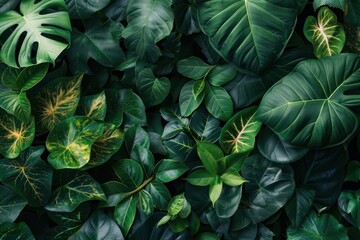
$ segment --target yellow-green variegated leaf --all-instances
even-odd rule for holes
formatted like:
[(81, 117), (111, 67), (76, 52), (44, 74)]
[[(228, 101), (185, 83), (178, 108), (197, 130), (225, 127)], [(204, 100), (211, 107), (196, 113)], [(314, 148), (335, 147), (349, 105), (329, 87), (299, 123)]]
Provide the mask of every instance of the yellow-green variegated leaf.
[(111, 157), (113, 155), (119, 150), (124, 140), (125, 135), (124, 132), (119, 129), (115, 124), (105, 123), (104, 128), (103, 134), (92, 144), (91, 150), (90, 161), (83, 168), (86, 169), (92, 168), (103, 164), (108, 161)]
[(81, 115), (87, 116), (93, 119), (94, 120), (102, 121), (105, 119), (107, 106), (106, 105), (106, 98), (104, 90), (103, 92), (96, 94), (88, 96), (81, 97), (77, 111), (78, 114)]
[(327, 7), (322, 7), (318, 13), (317, 20), (314, 16), (309, 16), (306, 20), (304, 26), (304, 34), (307, 39), (312, 43), (315, 56), (318, 58), (340, 54), (344, 46), (345, 42), (345, 33), (343, 25), (337, 21), (337, 16)]
[(29, 147), (33, 141), (35, 133), (35, 127), (34, 118), (32, 118), (27, 122), (23, 122), (11, 115), (0, 109), (0, 153), (4, 156), (11, 159), (19, 156), (20, 152)]
[(239, 112), (230, 119), (224, 126), (221, 132), (220, 139), (219, 141), (222, 148), (227, 154), (232, 153), (243, 153), (251, 151), (254, 147), (255, 143), (255, 138), (260, 130), (262, 124), (255, 116), (257, 108), (256, 106), (245, 109)]
[(91, 145), (103, 134), (103, 124), (84, 116), (80, 116), (78, 117), (72, 117), (61, 122), (54, 127), (48, 136), (46, 142), (46, 147), (50, 153), (48, 157), (48, 161), (55, 169), (76, 168), (74, 169), (80, 168), (90, 161)]
[(35, 95), (31, 100), (33, 108), (36, 121), (37, 132), (41, 132), (47, 130), (52, 130), (57, 123), (70, 117), (73, 115), (79, 102), (80, 96), (80, 88), (82, 77), (82, 75), (76, 75), (78, 76), (71, 77), (57, 78), (50, 82), (46, 85), (39, 91)]

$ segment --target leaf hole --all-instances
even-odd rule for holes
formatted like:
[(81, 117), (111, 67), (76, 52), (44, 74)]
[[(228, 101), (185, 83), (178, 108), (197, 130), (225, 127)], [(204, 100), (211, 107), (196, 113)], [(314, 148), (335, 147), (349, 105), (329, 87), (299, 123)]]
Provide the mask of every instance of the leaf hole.
[(36, 58), (38, 50), (39, 45), (38, 42), (34, 42), (32, 46), (31, 53), (31, 62), (34, 64), (36, 64)]
[[(27, 32), (26, 31), (22, 33), (21, 34), (16, 44), (15, 52), (15, 56), (20, 56), (20, 51), (24, 41), (27, 35)], [(20, 66), (19, 62), (19, 58), (16, 58), (16, 63), (19, 67)]]

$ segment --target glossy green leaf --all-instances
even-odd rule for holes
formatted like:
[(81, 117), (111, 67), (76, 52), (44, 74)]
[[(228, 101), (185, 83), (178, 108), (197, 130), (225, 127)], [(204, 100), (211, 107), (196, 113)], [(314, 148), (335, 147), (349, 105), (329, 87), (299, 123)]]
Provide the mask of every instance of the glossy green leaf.
[(181, 210), (182, 210), (185, 205), (186, 200), (187, 201), (183, 193), (178, 195), (174, 196), (169, 203), (168, 207), (167, 208), (168, 213), (172, 216), (178, 215)]
[(48, 64), (40, 64), (38, 65), (37, 65), (25, 68), (16, 68), (10, 67), (8, 66), (2, 74), (1, 77), (2, 84), (9, 88), (13, 90), (22, 91), (26, 91), (30, 89), (41, 81), (45, 76), (47, 72), (48, 68)]
[(226, 65), (220, 65), (213, 68), (207, 77), (207, 81), (214, 86), (221, 86), (233, 80), (237, 74), (237, 70), (229, 64), (224, 64)]
[(346, 191), (342, 192), (338, 200), (338, 205), (341, 213), (347, 221), (353, 225), (355, 227), (359, 229), (360, 227), (360, 190), (356, 190), (358, 191)]
[(187, 176), (186, 180), (191, 184), (197, 186), (207, 186), (211, 184), (214, 180), (215, 176), (207, 171), (205, 170), (203, 170), (199, 169), (201, 170), (196, 170), (192, 172)]
[(30, 119), (31, 111), (31, 106), (25, 92), (20, 92), (9, 89), (2, 88), (1, 84), (0, 86), (0, 107), (8, 113), (14, 116), (23, 121), (27, 121)]
[(216, 202), (214, 206), (215, 211), (217, 216), (221, 218), (228, 218), (234, 215), (236, 211), (239, 207), (240, 201), (242, 197), (242, 186), (232, 187), (224, 185), (223, 186), (222, 191), (220, 196), (218, 200)]
[(94, 121), (87, 117), (82, 117), (80, 116), (66, 119), (55, 126), (51, 131), (46, 140), (46, 147), (49, 152), (48, 161), (55, 169), (74, 168), (80, 168), (90, 161), (91, 146), (103, 133), (103, 124)]
[(245, 192), (249, 199), (249, 207), (246, 211), (249, 218), (250, 217), (254, 223), (258, 223), (270, 217), (286, 204), (293, 194), (295, 189), (294, 174), (292, 168), (286, 164), (280, 164), (271, 162), (259, 154), (254, 154), (246, 159), (243, 167), (241, 171), (243, 177), (250, 182), (245, 183)]
[(260, 130), (262, 124), (255, 116), (258, 107), (250, 107), (238, 112), (232, 117), (224, 126), (221, 132), (220, 139), (219, 141), (222, 148), (226, 153), (241, 153), (250, 152), (254, 148), (255, 144), (255, 138)]
[(292, 240), (310, 240), (317, 239), (338, 240), (347, 240), (349, 239), (346, 233), (345, 227), (338, 222), (336, 218), (329, 214), (322, 214), (320, 217), (316, 215), (316, 213), (312, 211), (308, 215), (304, 220), (304, 221), (300, 228), (296, 229), (296, 226), (290, 226), (287, 230), (287, 239)]
[(154, 205), (152, 197), (148, 191), (147, 193), (147, 191), (143, 189), (138, 192), (138, 196), (137, 205), (139, 209), (143, 211), (146, 215), (149, 215), (153, 213), (154, 209)]
[(223, 188), (223, 183), (220, 177), (216, 176), (213, 182), (210, 184), (209, 189), (209, 197), (211, 201), (213, 206), (214, 206), (215, 202), (216, 203), (220, 196)]
[(101, 188), (102, 188), (106, 196), (106, 201), (100, 203), (101, 208), (102, 207), (114, 207), (116, 206), (122, 201), (131, 195), (132, 188), (128, 186), (123, 183), (116, 181), (111, 181), (101, 184)]
[(45, 208), (49, 211), (62, 212), (71, 212), (82, 203), (87, 201), (96, 200), (106, 200), (106, 197), (98, 182), (88, 174), (85, 172), (77, 172), (74, 178), (70, 181), (65, 184), (60, 186), (52, 192), (51, 198), (48, 204)]
[(262, 155), (268, 159), (274, 162), (283, 163), (288, 163), (296, 161), (302, 158), (306, 154), (307, 154), (310, 149), (293, 146), (283, 141), (274, 133), (270, 129), (266, 128), (259, 133), (258, 138), (257, 147)]
[(107, 6), (104, 10), (105, 15), (115, 21), (122, 21), (126, 19), (126, 10), (128, 2), (128, 0), (117, 0), (115, 1), (111, 1), (111, 3), (107, 5)]
[[(69, 66), (73, 73), (93, 73), (88, 65), (88, 61), (91, 59), (107, 67), (115, 67), (124, 60), (124, 54), (118, 43), (120, 36), (120, 32), (123, 27), (120, 23), (109, 20), (103, 22), (98, 18), (93, 18), (83, 22), (85, 28), (84, 32), (74, 29), (72, 33), (72, 40), (70, 49), (67, 51), (68, 53)], [(94, 4), (98, 5), (99, 3)]]
[(144, 174), (141, 166), (137, 161), (130, 159), (124, 159), (116, 162), (112, 167), (121, 182), (130, 188), (134, 189), (141, 185), (144, 179)]
[(220, 240), (219, 236), (213, 233), (209, 232), (202, 232), (198, 234), (197, 234), (195, 238), (195, 240)]
[(254, 72), (261, 72), (267, 68), (280, 56), (288, 41), (293, 31), (296, 22), (297, 6), (295, 0), (285, 1), (278, 1), (274, 0), (268, 1), (257, 1), (253, 2), (244, 0), (240, 1), (235, 0), (227, 1), (222, 1), (213, 0), (209, 1), (201, 1), (197, 6), (199, 23), (202, 30), (209, 38), (212, 45), (222, 57), (231, 62), (236, 66), (240, 68), (247, 69)]
[(356, 161), (350, 161), (348, 165), (347, 172), (346, 176), (344, 181), (359, 182), (360, 180), (360, 162)]
[(205, 88), (206, 82), (204, 79), (198, 79), (200, 80), (195, 80), (195, 81), (193, 85), (193, 90), (192, 88), (193, 95), (195, 98), (195, 99), (203, 92)]
[(171, 121), (165, 125), (164, 130), (161, 137), (164, 140), (170, 139), (179, 134), (177, 133), (183, 132), (186, 125), (177, 121)]
[(33, 118), (28, 122), (23, 122), (1, 110), (0, 111), (0, 153), (4, 156), (8, 158), (15, 158), (19, 156), (20, 152), (31, 146), (35, 135), (35, 123)]
[(0, 179), (2, 183), (24, 197), (30, 205), (36, 207), (45, 205), (50, 197), (51, 191), (53, 170), (45, 161), (41, 159), (41, 156), (45, 150), (43, 146), (39, 146), (35, 147), (31, 147), (21, 152), (17, 158), (13, 159), (7, 159), (5, 158), (0, 160)]
[(314, 16), (309, 16), (306, 20), (304, 27), (304, 34), (307, 39), (313, 44), (314, 55), (318, 58), (322, 58), (327, 56), (338, 55), (342, 50), (345, 44), (345, 32), (342, 24), (337, 22), (337, 18), (336, 14), (331, 11), (328, 7), (322, 7), (318, 13), (317, 20)]
[(115, 207), (114, 212), (114, 219), (118, 225), (119, 225), (122, 232), (125, 236), (127, 235), (132, 225), (135, 218), (136, 210), (136, 204), (135, 199), (131, 196), (123, 201)]
[(191, 130), (195, 132), (196, 134), (202, 141), (215, 142), (219, 139), (221, 130), (220, 123), (220, 121), (207, 112), (204, 108), (199, 108), (199, 109), (195, 111), (191, 118), (189, 126)]
[(113, 240), (111, 239), (123, 240), (125, 239), (119, 227), (113, 219), (100, 210), (96, 210), (84, 224), (78, 232), (68, 239), (71, 240), (81, 240), (85, 239), (100, 240)]
[(162, 183), (156, 180), (154, 180), (150, 182), (146, 187), (147, 192), (149, 192), (153, 200), (155, 207), (161, 210), (166, 210), (169, 203), (171, 199), (171, 195), (169, 191), (166, 186)]
[(224, 154), (219, 146), (216, 145), (208, 142), (201, 141), (197, 141), (196, 145), (197, 147), (197, 152), (203, 165), (208, 172), (215, 175), (218, 173), (218, 165), (217, 161), (223, 157), (224, 157)]
[(0, 224), (1, 224), (5, 222), (14, 222), (24, 208), (27, 203), (27, 201), (19, 195), (13, 191), (4, 186), (0, 186), (0, 213), (1, 211), (0, 220)]
[(142, 98), (146, 106), (149, 107), (157, 105), (163, 102), (170, 92), (171, 84), (169, 79), (165, 77), (157, 78), (153, 73), (151, 69), (147, 68), (140, 72), (136, 84), (139, 94)]
[(55, 79), (48, 83), (31, 97), (31, 103), (33, 107), (35, 119), (36, 120), (37, 132), (40, 132), (53, 129), (57, 123), (70, 117), (73, 115), (79, 102), (80, 96), (80, 87), (82, 79), (82, 74), (74, 77), (64, 77)]
[(15, 239), (20, 240), (35, 240), (34, 236), (29, 228), (24, 222), (19, 222), (21, 223), (6, 223), (0, 224), (0, 232), (1, 240), (11, 240)]
[(223, 183), (229, 186), (233, 186), (233, 187), (242, 185), (244, 183), (248, 181), (241, 177), (239, 173), (234, 171), (230, 171), (232, 172), (226, 172), (221, 175), (221, 177), (220, 177)]
[(157, 166), (156, 173), (156, 179), (164, 183), (166, 183), (174, 180), (178, 178), (187, 171), (189, 170), (189, 166), (188, 168), (182, 161), (170, 159), (162, 159)]
[(216, 87), (209, 84), (207, 86), (206, 84), (205, 94), (205, 98), (204, 102), (206, 107), (210, 114), (211, 114), (218, 119), (222, 120), (223, 121), (227, 121), (233, 114), (233, 104), (231, 98), (225, 90), (221, 87)]
[(174, 138), (163, 142), (165, 146), (168, 151), (169, 157), (172, 159), (184, 161), (188, 160), (193, 154), (195, 148), (195, 144), (194, 140), (187, 135), (185, 133), (181, 132)]
[(204, 92), (201, 92), (195, 99), (195, 97), (193, 93), (193, 89), (195, 84), (195, 81), (189, 81), (183, 86), (181, 90), (179, 99), (179, 103), (181, 114), (182, 116), (187, 117), (189, 116), (199, 107), (203, 100), (205, 96)]
[(107, 106), (106, 105), (106, 97), (104, 92), (102, 92), (97, 94), (86, 96), (81, 97), (80, 100), (77, 110), (77, 114), (87, 116), (93, 119), (93, 120), (102, 121), (105, 119)]
[[(65, 4), (63, 0), (39, 1), (36, 3), (30, 0), (20, 2), (20, 13), (13, 10), (0, 14), (0, 22), (2, 22), (0, 30), (1, 35), (11, 27), (16, 26), (1, 47), (0, 59), (9, 66), (16, 67), (25, 67), (46, 62), (54, 63), (59, 54), (69, 45), (71, 26)], [(31, 53), (35, 44), (37, 47), (36, 54), (34, 59), (31, 58)], [(25, 39), (21, 40), (22, 33), (27, 33)], [(19, 54), (17, 52), (17, 46), (21, 46)], [(57, 9), (57, 12), (51, 12), (52, 9)], [(49, 12), (45, 15), (41, 13), (45, 11)]]
[(128, 151), (129, 152), (131, 152), (137, 145), (147, 148), (149, 148), (150, 144), (150, 140), (148, 134), (144, 129), (137, 125), (135, 125), (126, 129), (125, 136), (125, 144)]
[(330, 7), (337, 8), (344, 10), (347, 0), (315, 0), (313, 3), (313, 7), (315, 11), (322, 6), (326, 5)]
[(193, 56), (185, 59), (183, 59), (177, 62), (177, 71), (184, 76), (191, 79), (197, 80), (202, 78), (206, 76), (210, 71), (210, 70), (214, 67), (206, 63), (201, 59), (197, 57)]
[[(258, 117), (269, 127), (283, 140), (291, 144), (299, 146), (317, 147), (337, 145), (345, 141), (353, 134), (358, 125), (357, 116), (347, 107), (359, 105), (358, 95), (349, 91), (357, 88), (359, 84), (358, 80), (360, 75), (360, 57), (353, 54), (342, 54), (336, 56), (325, 58), (318, 60), (308, 60), (304, 61), (296, 67), (294, 71), (285, 77), (271, 88), (265, 95), (262, 100), (257, 113)], [(334, 126), (342, 131), (335, 131)]]
[(94, 13), (102, 9), (107, 6), (110, 2), (112, 0), (104, 0), (99, 2), (91, 0), (65, 0), (69, 14), (72, 19), (85, 19), (89, 17)]
[[(141, 59), (152, 61), (156, 61), (160, 54), (160, 50), (155, 44), (170, 34), (173, 25), (174, 17), (171, 8), (172, 1), (168, 0), (163, 0), (159, 1), (153, 0), (145, 0), (140, 2), (136, 0), (129, 0), (127, 10), (127, 20), (128, 24), (126, 28), (122, 33), (122, 37), (125, 38), (125, 42), (130, 50), (134, 50)], [(158, 13), (161, 13), (161, 17), (159, 17)]]
[(169, 222), (172, 216), (167, 214), (168, 215), (166, 215), (160, 219), (161, 220), (157, 223), (157, 227), (158, 227)]

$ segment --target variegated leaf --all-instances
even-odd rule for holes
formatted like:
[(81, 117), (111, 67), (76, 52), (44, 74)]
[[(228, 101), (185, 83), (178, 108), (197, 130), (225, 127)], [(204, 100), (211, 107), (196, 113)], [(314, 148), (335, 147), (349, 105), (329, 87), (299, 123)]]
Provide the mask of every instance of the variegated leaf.
[(35, 127), (34, 118), (27, 122), (23, 122), (19, 120), (13, 116), (8, 114), (4, 111), (0, 109), (0, 153), (8, 158), (16, 158), (20, 153), (22, 151), (30, 146), (33, 141), (35, 134)]
[(318, 13), (317, 20), (314, 16), (309, 16), (306, 20), (304, 27), (304, 32), (305, 36), (313, 45), (313, 50), (316, 57), (319, 58), (340, 54), (344, 46), (345, 42), (345, 33), (343, 25), (337, 21), (337, 16), (327, 7), (322, 7)]
[(254, 106), (245, 109), (239, 112), (235, 115), (226, 123), (221, 132), (220, 139), (220, 144), (223, 149), (227, 154), (232, 153), (242, 153), (251, 151), (254, 147), (255, 143), (255, 138), (260, 130), (262, 124), (259, 120), (255, 118), (255, 113), (258, 108)]
[(91, 146), (103, 133), (103, 124), (95, 121), (87, 117), (80, 116), (78, 117), (72, 117), (61, 122), (54, 127), (48, 136), (46, 142), (46, 146), (49, 152), (48, 161), (55, 169), (74, 168), (80, 168), (86, 164), (90, 159)]
[(87, 116), (93, 119), (94, 120), (102, 121), (105, 119), (107, 106), (106, 105), (106, 98), (104, 90), (103, 92), (96, 94), (88, 96), (81, 97), (77, 111), (78, 114), (81, 115)]

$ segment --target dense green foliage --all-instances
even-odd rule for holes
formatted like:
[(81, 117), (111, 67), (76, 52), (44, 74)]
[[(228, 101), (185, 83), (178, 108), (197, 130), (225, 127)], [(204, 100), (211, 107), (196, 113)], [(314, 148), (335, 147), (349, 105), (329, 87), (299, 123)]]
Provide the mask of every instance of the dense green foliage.
[(292, 240), (333, 239), (360, 239), (360, 130), (360, 0), (63, 0), (0, 0), (0, 240), (65, 239), (115, 240), (127, 239), (164, 240), (176, 239), (225, 240), (288, 239)]

